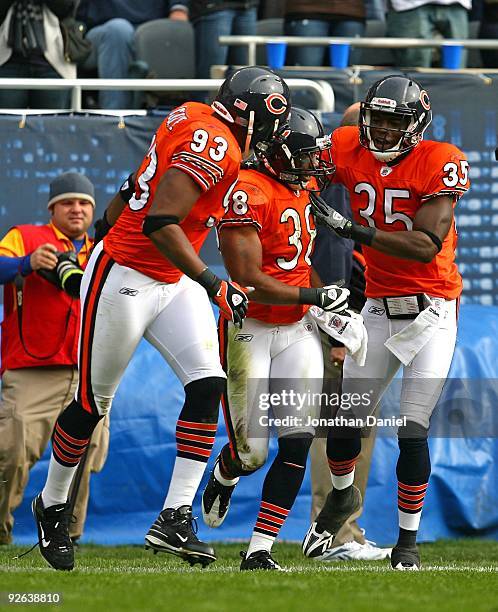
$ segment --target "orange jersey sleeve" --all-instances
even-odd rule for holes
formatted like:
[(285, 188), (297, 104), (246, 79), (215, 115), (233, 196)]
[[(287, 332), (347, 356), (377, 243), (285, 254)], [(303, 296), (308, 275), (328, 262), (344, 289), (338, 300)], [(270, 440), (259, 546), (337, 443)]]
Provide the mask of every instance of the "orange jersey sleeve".
[[(451, 144), (423, 140), (406, 155), (394, 163), (387, 164), (376, 159), (370, 151), (360, 145), (357, 127), (343, 127), (334, 131), (332, 139), (332, 155), (337, 168), (333, 181), (343, 183), (349, 192), (354, 220), (361, 225), (373, 227), (388, 232), (411, 231), (417, 211), (430, 199), (440, 195), (455, 196), (455, 202), (468, 188), (468, 165), (463, 153)], [(443, 243), (443, 248), (430, 263), (423, 263), (388, 255), (369, 247), (363, 248), (366, 264), (366, 296), (379, 297), (420, 293), (454, 299), (462, 292), (462, 281), (455, 262), (455, 252), (457, 241), (456, 229), (454, 222)]]
[(448, 143), (432, 143), (433, 145), (425, 160), (427, 176), (427, 181), (423, 189), (424, 193), (421, 194), (422, 202), (439, 195), (449, 195), (454, 196), (458, 199), (468, 190), (470, 185), (469, 176), (469, 164), (464, 153), (454, 146)]
[(202, 193), (189, 213), (180, 225), (197, 253), (202, 246), (209, 231), (222, 216), (224, 198), (230, 186), (237, 178), (241, 161), (240, 147), (226, 124), (214, 116), (211, 108), (203, 104), (187, 103), (171, 112), (158, 129), (137, 174), (136, 191), (116, 223), (104, 240), (104, 249), (117, 263), (130, 267), (159, 281), (170, 283), (177, 282), (183, 273), (162, 255), (149, 238), (142, 233), (142, 225), (154, 199), (159, 182), (165, 173), (172, 168), (185, 172), (199, 187)]
[(239, 179), (233, 187), (227, 197), (227, 207), (226, 212), (220, 221), (218, 227), (218, 232), (223, 226), (246, 225), (253, 225), (259, 233), (264, 228), (269, 209), (268, 204), (272, 198), (272, 190), (270, 185), (265, 181), (257, 181), (253, 171), (242, 170), (239, 175)]
[[(294, 192), (279, 182), (255, 170), (242, 170), (229, 199), (227, 211), (218, 226), (218, 231), (230, 231), (229, 227), (252, 225), (258, 233), (262, 251), (262, 272), (288, 285), (302, 287), (310, 287), (311, 263), (311, 255), (316, 231), (311, 212), (308, 193), (304, 191)], [(299, 321), (310, 306), (300, 304), (292, 305), (275, 305), (261, 304), (250, 301), (248, 316), (272, 324), (289, 324)], [(225, 259), (231, 255), (223, 253)]]

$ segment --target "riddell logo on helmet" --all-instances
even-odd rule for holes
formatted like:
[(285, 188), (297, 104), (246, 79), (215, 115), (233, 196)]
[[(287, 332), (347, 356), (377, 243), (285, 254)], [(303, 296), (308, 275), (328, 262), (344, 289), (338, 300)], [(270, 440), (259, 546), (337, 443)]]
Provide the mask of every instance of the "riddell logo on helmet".
[(285, 113), (287, 110), (287, 100), (282, 94), (276, 93), (272, 93), (265, 98), (265, 103), (268, 109), (272, 114), (279, 115)]
[(392, 99), (378, 97), (374, 97), (371, 102), (372, 105), (374, 105), (382, 107), (386, 107), (389, 109), (395, 109), (396, 107), (396, 101)]

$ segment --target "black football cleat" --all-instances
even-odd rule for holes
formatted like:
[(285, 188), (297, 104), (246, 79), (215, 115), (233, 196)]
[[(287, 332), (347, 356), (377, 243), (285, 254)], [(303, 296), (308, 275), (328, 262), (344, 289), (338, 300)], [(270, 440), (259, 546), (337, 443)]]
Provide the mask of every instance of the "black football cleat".
[(169, 508), (162, 510), (154, 523), (149, 530), (145, 538), (145, 549), (153, 549), (154, 553), (161, 552), (172, 554), (180, 557), (192, 565), (199, 563), (204, 567), (216, 560), (215, 552), (212, 546), (199, 540), (196, 535), (197, 529), (196, 519), (192, 515), (192, 507), (185, 505), (177, 509)]
[(74, 555), (73, 544), (69, 535), (69, 523), (71, 518), (71, 514), (68, 503), (64, 504), (57, 504), (44, 509), (42, 499), (40, 493), (32, 502), (32, 511), (37, 526), (38, 534), (38, 543), (41, 554), (44, 558), (54, 569), (70, 571), (74, 569)]
[(360, 510), (362, 503), (362, 499), (360, 491), (353, 484), (347, 492), (339, 491), (332, 489), (328, 495), (324, 506), (314, 522), (310, 526), (306, 534), (302, 544), (302, 549), (305, 556), (319, 559), (328, 549), (332, 547), (334, 537), (350, 516)]
[(409, 547), (404, 547), (396, 545), (392, 550), (391, 555), (391, 566), (393, 570), (402, 571), (418, 571), (421, 565), (419, 552), (417, 546)]
[(204, 521), (207, 526), (214, 528), (219, 527), (223, 522), (229, 510), (231, 497), (236, 485), (230, 486), (226, 486), (220, 483), (215, 477), (213, 468), (208, 483), (203, 493), (201, 506)]
[(240, 555), (242, 559), (240, 567), (241, 571), (263, 570), (270, 571), (283, 571), (282, 567), (272, 558), (270, 551), (264, 550), (258, 550), (247, 556), (247, 552), (241, 551)]

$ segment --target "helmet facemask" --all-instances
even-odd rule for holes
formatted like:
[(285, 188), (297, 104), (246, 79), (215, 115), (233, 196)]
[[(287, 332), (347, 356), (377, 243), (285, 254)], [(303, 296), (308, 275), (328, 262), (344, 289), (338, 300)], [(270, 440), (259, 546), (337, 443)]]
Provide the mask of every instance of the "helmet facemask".
[[(311, 191), (321, 191), (329, 180), (335, 171), (335, 166), (332, 161), (331, 152), (331, 141), (330, 136), (325, 136), (316, 140), (316, 146), (306, 147), (300, 149), (292, 153), (288, 146), (284, 143), (281, 144), (281, 149), (285, 153), (288, 164), (287, 168), (284, 167), (280, 170), (278, 178), (283, 182), (290, 185), (299, 185), (300, 189)], [(315, 177), (317, 186), (310, 180)]]

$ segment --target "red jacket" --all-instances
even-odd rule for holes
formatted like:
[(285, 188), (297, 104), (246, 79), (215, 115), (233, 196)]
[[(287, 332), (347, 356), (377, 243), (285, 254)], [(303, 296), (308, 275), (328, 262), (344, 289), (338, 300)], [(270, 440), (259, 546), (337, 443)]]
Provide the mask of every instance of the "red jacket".
[[(24, 280), (22, 307), (22, 335), (20, 332), (15, 283), (6, 284), (4, 290), (4, 319), (2, 323), (1, 361), (1, 371), (21, 368), (60, 365), (77, 366), (77, 360), (80, 308), (80, 300), (72, 298), (36, 273), (32, 272)], [(60, 251), (67, 251), (73, 248), (71, 241), (50, 224), (43, 226), (25, 225), (16, 227), (22, 235), (25, 253), (29, 254), (44, 243), (51, 243)], [(87, 258), (91, 243), (87, 236), (85, 243), (79, 255), (80, 263)]]

